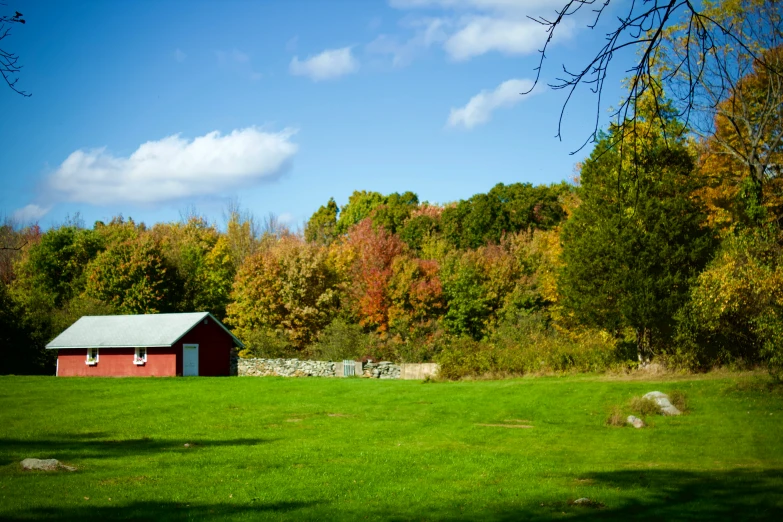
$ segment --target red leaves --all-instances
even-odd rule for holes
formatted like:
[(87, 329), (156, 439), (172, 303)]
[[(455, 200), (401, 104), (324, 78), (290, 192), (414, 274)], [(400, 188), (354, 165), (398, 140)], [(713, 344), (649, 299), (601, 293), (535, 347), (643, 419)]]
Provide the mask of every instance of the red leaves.
[(355, 259), (350, 271), (350, 280), (348, 284), (348, 302), (362, 325), (375, 327), (380, 332), (388, 331), (390, 301), (387, 294), (387, 286), (392, 274), (392, 264), (395, 258), (405, 252), (405, 245), (398, 237), (381, 228), (374, 228), (370, 219), (365, 219), (350, 229), (348, 234), (347, 245), (355, 254)]

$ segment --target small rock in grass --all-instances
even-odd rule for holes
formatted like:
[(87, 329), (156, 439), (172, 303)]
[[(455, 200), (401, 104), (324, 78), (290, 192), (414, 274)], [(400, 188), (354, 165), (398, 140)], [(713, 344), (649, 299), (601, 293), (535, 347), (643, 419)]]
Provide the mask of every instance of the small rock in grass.
[(22, 467), (25, 470), (37, 470), (52, 471), (60, 469), (63, 469), (67, 471), (76, 471), (76, 468), (72, 466), (68, 466), (61, 463), (56, 459), (47, 459), (27, 458), (20, 462)]
[(627, 423), (633, 425), (634, 428), (641, 428), (645, 427), (645, 424), (643, 420), (635, 416), (631, 415), (627, 418)]
[(597, 508), (604, 507), (602, 503), (592, 500), (586, 497), (584, 497), (573, 501), (572, 504), (584, 507), (592, 507)]
[(648, 393), (643, 396), (645, 399), (652, 400), (660, 407), (661, 411), (665, 415), (675, 416), (681, 414), (681, 411), (674, 406), (670, 401), (668, 395), (658, 391), (654, 391)]

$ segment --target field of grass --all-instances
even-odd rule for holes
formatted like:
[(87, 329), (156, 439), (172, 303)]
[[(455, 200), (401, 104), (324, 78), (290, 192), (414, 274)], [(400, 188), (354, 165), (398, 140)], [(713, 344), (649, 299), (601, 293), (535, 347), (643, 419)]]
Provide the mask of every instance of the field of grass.
[[(212, 378), (143, 379), (59, 379), (51, 377), (0, 377), (0, 520), (225, 520), (511, 520), (588, 519), (783, 520), (783, 394), (756, 384), (759, 378), (732, 376), (684, 380), (640, 381), (581, 376), (489, 381), (430, 383), (357, 379)], [(691, 409), (682, 417), (647, 417), (650, 427), (641, 430), (604, 424), (612, 407), (652, 390), (685, 392)], [(79, 469), (75, 472), (24, 472), (18, 463), (25, 457), (56, 458)], [(591, 507), (569, 503), (582, 496), (596, 502)]]

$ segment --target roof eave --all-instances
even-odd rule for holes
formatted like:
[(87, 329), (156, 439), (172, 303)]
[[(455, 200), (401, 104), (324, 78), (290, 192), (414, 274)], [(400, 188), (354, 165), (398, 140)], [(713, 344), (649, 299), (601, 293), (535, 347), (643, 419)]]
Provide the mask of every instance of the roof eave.
[(217, 324), (227, 333), (230, 335), (237, 345), (241, 348), (245, 348), (245, 346), (222, 322), (218, 320), (209, 312), (205, 312), (205, 315), (202, 316), (179, 337), (171, 344), (173, 345), (177, 343), (205, 318), (209, 317)]
[(89, 345), (67, 346), (54, 346), (46, 345), (44, 349), (73, 349), (96, 348), (149, 348), (160, 347), (164, 348), (173, 346), (173, 344), (164, 344), (158, 343), (156, 344), (147, 345), (143, 344), (123, 345)]

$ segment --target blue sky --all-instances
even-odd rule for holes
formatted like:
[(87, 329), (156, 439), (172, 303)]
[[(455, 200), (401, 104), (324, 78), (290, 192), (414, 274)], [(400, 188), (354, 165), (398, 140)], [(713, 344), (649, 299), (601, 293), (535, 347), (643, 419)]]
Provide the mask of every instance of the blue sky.
[[(23, 12), (26, 19), (0, 47), (19, 54), (24, 67), (17, 86), (33, 94), (29, 99), (0, 88), (2, 159), (0, 166), (0, 214), (52, 226), (78, 211), (88, 224), (120, 213), (148, 223), (178, 219), (182, 211), (192, 207), (218, 222), (228, 201), (234, 199), (260, 217), (273, 212), (296, 228), (331, 197), (343, 205), (353, 190), (415, 191), (422, 200), (441, 203), (466, 198), (502, 182), (552, 183), (572, 177), (574, 164), (590, 151), (570, 156), (590, 132), (595, 116), (595, 99), (582, 88), (567, 112), (562, 143), (554, 137), (564, 92), (544, 89), (522, 98), (518, 92), (530, 85), (545, 33), (524, 15), (551, 15), (563, 0), (372, 0), (229, 2), (53, 2), (14, 0), (7, 8)], [(589, 31), (578, 18), (551, 47), (544, 79), (554, 79), (564, 63), (576, 66), (603, 44), (603, 31)], [(604, 96), (611, 105), (620, 97), (619, 75)]]

